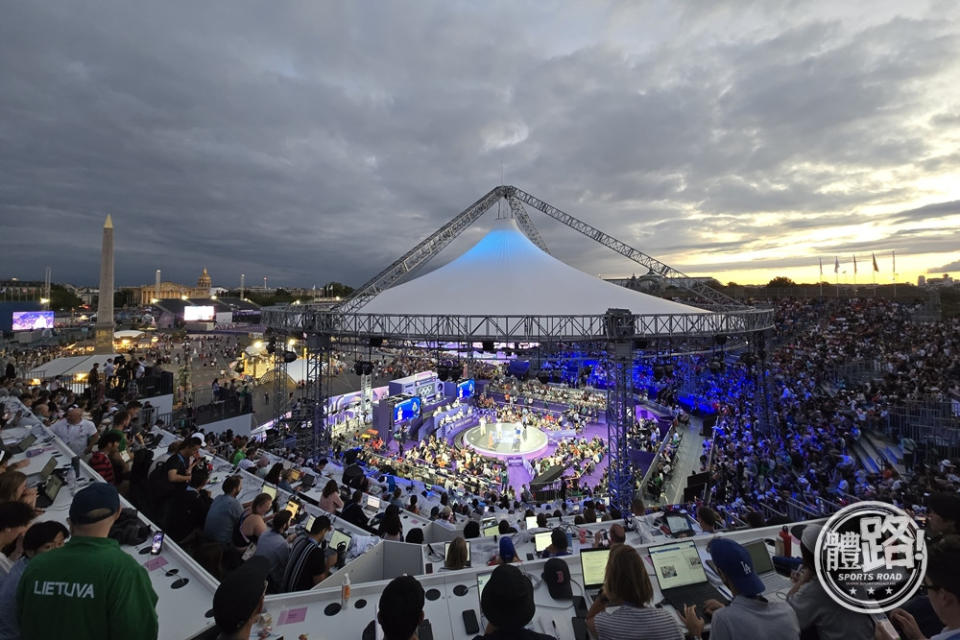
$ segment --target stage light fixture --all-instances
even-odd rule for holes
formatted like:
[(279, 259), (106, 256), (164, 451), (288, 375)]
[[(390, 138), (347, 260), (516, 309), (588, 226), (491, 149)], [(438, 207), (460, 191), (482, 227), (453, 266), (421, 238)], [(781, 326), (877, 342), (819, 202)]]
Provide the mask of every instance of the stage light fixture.
[(642, 350), (647, 348), (649, 345), (649, 340), (645, 338), (635, 338), (633, 342), (634, 349), (638, 349)]
[(711, 360), (709, 364), (709, 368), (712, 373), (716, 374), (721, 372), (723, 367), (723, 363), (719, 360)]
[(550, 374), (545, 371), (541, 371), (537, 374), (537, 378), (541, 384), (547, 384), (550, 379)]
[(659, 381), (663, 378), (664, 374), (664, 367), (660, 365), (655, 365), (653, 368), (653, 376), (655, 381)]
[(357, 361), (354, 366), (354, 370), (356, 375), (363, 375), (363, 364), (361, 361)]
[(668, 377), (672, 377), (674, 373), (675, 368), (673, 363), (668, 363), (664, 365), (664, 374)]
[(492, 341), (483, 341), (482, 343), (482, 347), (483, 351), (488, 352), (493, 352), (494, 350), (494, 342)]
[(369, 347), (381, 347), (384, 341), (383, 337), (369, 337)]
[(297, 355), (295, 351), (289, 350), (285, 350), (283, 353), (283, 358), (285, 363), (291, 363), (297, 360)]
[(276, 337), (271, 337), (268, 342), (266, 349), (267, 353), (271, 354), (275, 354), (277, 349), (277, 344)]
[(727, 336), (723, 334), (721, 334), (719, 335), (714, 336), (714, 340), (715, 344), (721, 346), (727, 343)]
[(438, 378), (441, 382), (445, 382), (449, 379), (451, 374), (450, 369), (447, 365), (439, 365), (437, 368), (437, 374)]
[(373, 372), (373, 362), (363, 362), (362, 370), (364, 375), (371, 375)]

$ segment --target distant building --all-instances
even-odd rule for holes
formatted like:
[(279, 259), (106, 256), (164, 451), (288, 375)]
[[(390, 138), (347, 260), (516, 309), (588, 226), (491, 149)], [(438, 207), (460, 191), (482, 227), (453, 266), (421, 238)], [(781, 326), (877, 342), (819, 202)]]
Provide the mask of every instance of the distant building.
[(925, 276), (921, 275), (918, 276), (917, 286), (921, 287), (926, 285), (926, 280)]
[[(931, 277), (925, 279), (925, 285), (938, 287), (945, 286), (952, 286), (956, 281), (947, 274), (945, 272), (941, 277), (937, 278)], [(924, 286), (924, 276), (919, 276), (918, 281), (918, 286)]]
[(154, 300), (180, 300), (184, 298), (193, 299), (210, 299), (212, 294), (212, 279), (204, 266), (195, 286), (184, 285), (171, 282), (161, 282), (158, 288), (156, 284), (143, 285), (139, 288), (140, 292), (139, 299), (141, 305), (149, 305)]

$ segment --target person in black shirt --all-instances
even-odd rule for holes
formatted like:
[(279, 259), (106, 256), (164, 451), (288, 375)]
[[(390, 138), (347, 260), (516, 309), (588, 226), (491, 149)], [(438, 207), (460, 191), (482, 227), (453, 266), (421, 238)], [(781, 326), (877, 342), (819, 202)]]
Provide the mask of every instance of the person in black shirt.
[(377, 618), (384, 632), (384, 640), (409, 640), (416, 637), (416, 632), (420, 624), (425, 619), (423, 610), (425, 599), (424, 589), (413, 576), (403, 575), (392, 580), (383, 591), (379, 601), (379, 606)]
[(488, 623), (483, 636), (476, 636), (475, 640), (557, 640), (555, 637), (535, 632), (525, 628), (533, 618), (536, 611), (532, 583), (515, 565), (501, 564), (492, 573), (481, 595), (481, 610)]
[(212, 501), (209, 491), (204, 488), (209, 479), (209, 470), (205, 465), (195, 466), (192, 472), (190, 481), (185, 491), (175, 494), (171, 498), (171, 502), (165, 526), (168, 535), (179, 544), (195, 531), (202, 529)]
[(353, 496), (348, 503), (343, 509), (342, 514), (343, 519), (362, 528), (367, 529), (369, 520), (363, 510), (361, 503), (363, 499), (363, 492), (358, 490), (354, 492)]
[(320, 516), (315, 519), (310, 532), (302, 533), (297, 537), (292, 546), (282, 581), (281, 590), (286, 592), (308, 590), (326, 578), (337, 559), (337, 551), (327, 547), (324, 538), (331, 529), (330, 519), (326, 516)]

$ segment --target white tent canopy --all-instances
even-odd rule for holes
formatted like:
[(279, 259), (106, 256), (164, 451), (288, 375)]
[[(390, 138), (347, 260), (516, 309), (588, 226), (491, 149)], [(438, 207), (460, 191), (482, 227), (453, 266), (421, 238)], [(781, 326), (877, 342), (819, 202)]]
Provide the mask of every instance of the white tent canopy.
[(121, 330), (114, 332), (114, 339), (122, 339), (126, 338), (128, 339), (137, 338), (145, 334), (144, 332), (139, 330)]
[(363, 314), (432, 315), (527, 315), (550, 316), (602, 315), (610, 308), (628, 309), (635, 314), (673, 314), (710, 313), (705, 310), (634, 291), (596, 278), (564, 263), (539, 249), (518, 229), (513, 219), (496, 220), (496, 226), (473, 247), (449, 263), (429, 273), (380, 293), (358, 312)]
[(29, 378), (48, 379), (58, 376), (71, 377), (79, 373), (88, 373), (95, 363), (99, 363), (101, 372), (108, 358), (116, 358), (118, 354), (99, 354), (97, 355), (63, 357), (52, 360), (32, 369), (25, 377)]

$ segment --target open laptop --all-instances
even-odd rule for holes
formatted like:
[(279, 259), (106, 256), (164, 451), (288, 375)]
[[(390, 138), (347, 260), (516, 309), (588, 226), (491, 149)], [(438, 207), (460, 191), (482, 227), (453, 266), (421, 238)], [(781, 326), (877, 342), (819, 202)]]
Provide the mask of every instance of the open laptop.
[(761, 540), (757, 540), (743, 545), (749, 553), (754, 567), (754, 571), (763, 583), (765, 588), (764, 592), (768, 593), (785, 590), (790, 588), (792, 584), (790, 578), (777, 573), (773, 564), (766, 544)]
[(545, 550), (552, 542), (552, 532), (549, 531), (535, 534), (534, 539), (536, 552), (539, 553)]
[(363, 510), (370, 515), (374, 515), (379, 513), (381, 505), (381, 501), (378, 497), (371, 495), (366, 496), (366, 501)]
[(46, 479), (42, 489), (38, 493), (35, 504), (37, 508), (45, 509), (50, 507), (55, 501), (59, 492), (63, 485), (64, 481), (58, 474), (50, 474)]
[(345, 548), (349, 549), (352, 538), (350, 535), (339, 530), (333, 528), (329, 546), (333, 549), (338, 549), (340, 542), (345, 543)]
[(33, 445), (36, 440), (36, 436), (32, 434), (28, 434), (17, 443), (7, 447), (10, 453), (15, 454), (23, 453)]
[(664, 599), (678, 611), (684, 611), (684, 605), (695, 605), (699, 616), (703, 617), (703, 603), (709, 599), (714, 599), (726, 605), (727, 601), (717, 589), (708, 582), (697, 548), (693, 541), (683, 541), (647, 548)]
[(314, 486), (315, 478), (313, 475), (304, 473), (301, 478), (301, 488), (305, 490), (310, 488)]
[(265, 493), (269, 495), (274, 499), (276, 499), (277, 493), (277, 489), (272, 486), (267, 484), (263, 484), (261, 488), (261, 493)]
[(610, 548), (600, 548), (596, 549), (582, 549), (580, 552), (580, 558), (584, 590), (593, 600), (603, 585), (607, 563), (610, 552)]
[(45, 466), (38, 473), (30, 474), (27, 478), (27, 484), (29, 488), (38, 487), (43, 484), (44, 484), (57, 466), (57, 460), (51, 456)]
[(485, 537), (490, 537), (499, 534), (499, 524), (494, 524), (489, 526), (488, 526), (483, 529), (482, 534)]
[(673, 512), (667, 512), (664, 517), (665, 523), (670, 532), (671, 536), (676, 537), (692, 536), (694, 532), (688, 518), (683, 513)]
[(526, 516), (525, 519), (526, 529), (529, 530), (539, 528), (539, 526), (537, 523), (537, 516)]

